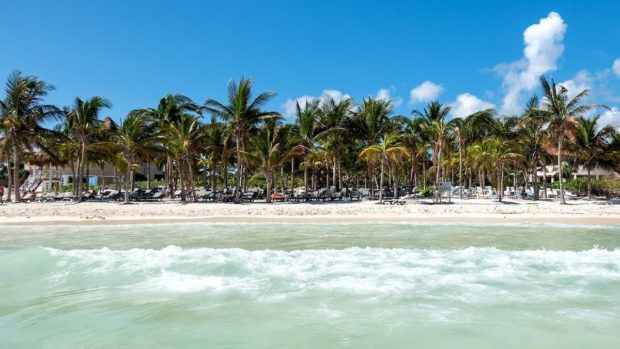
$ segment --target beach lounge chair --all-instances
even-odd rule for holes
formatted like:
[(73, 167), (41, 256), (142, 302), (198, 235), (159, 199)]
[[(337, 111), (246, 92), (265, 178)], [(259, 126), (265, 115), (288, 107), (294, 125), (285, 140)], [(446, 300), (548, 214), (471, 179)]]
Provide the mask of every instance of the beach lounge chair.
[(109, 192), (108, 195), (104, 196), (104, 200), (109, 201), (116, 201), (121, 199), (123, 195), (124, 194), (119, 191), (113, 190)]
[(274, 193), (270, 195), (272, 196), (271, 197), (272, 201), (281, 201), (281, 203), (284, 199), (284, 195), (281, 193)]
[(44, 193), (40, 195), (37, 196), (36, 201), (39, 202), (45, 202), (49, 201), (49, 196), (54, 194), (49, 192), (48, 193)]
[(205, 188), (200, 188), (196, 190), (195, 190), (193, 195), (195, 196), (197, 201), (200, 200), (204, 200), (204, 198), (207, 194), (208, 193)]
[(209, 192), (204, 198), (205, 201), (209, 201), (212, 202), (217, 200), (220, 193), (219, 192), (214, 190), (214, 191)]
[(83, 193), (82, 197), (82, 201), (86, 201), (93, 200), (94, 198), (94, 194), (88, 191), (84, 193)]
[[(251, 191), (253, 192), (248, 192), (243, 194), (241, 198), (242, 202), (252, 202), (257, 199), (258, 195), (258, 192), (256, 191)], [(273, 198), (273, 195), (272, 196)]]
[(27, 193), (22, 197), (22, 201), (24, 202), (28, 202), (33, 200), (33, 193), (29, 192)]
[(576, 199), (579, 197), (573, 193), (572, 192), (568, 190), (564, 190), (564, 193), (565, 199), (572, 200)]
[(334, 191), (332, 196), (331, 199), (332, 201), (337, 199), (338, 200), (342, 200), (345, 196), (345, 189), (343, 189), (339, 191)]
[(558, 197), (557, 192), (556, 192), (552, 189), (551, 188), (547, 188), (546, 190), (547, 198), (556, 198)]
[(401, 198), (397, 199), (391, 198), (387, 198), (389, 199), (384, 199), (383, 202), (384, 204), (397, 205), (405, 205), (407, 202)]
[(73, 201), (75, 199), (75, 195), (71, 192), (67, 192), (62, 195), (62, 200), (65, 201)]
[(417, 194), (408, 194), (403, 196), (398, 199), (398, 203), (402, 205), (410, 203), (412, 203), (420, 196)]
[(165, 195), (163, 191), (159, 191), (155, 193), (150, 197), (149, 201), (161, 201), (164, 197)]

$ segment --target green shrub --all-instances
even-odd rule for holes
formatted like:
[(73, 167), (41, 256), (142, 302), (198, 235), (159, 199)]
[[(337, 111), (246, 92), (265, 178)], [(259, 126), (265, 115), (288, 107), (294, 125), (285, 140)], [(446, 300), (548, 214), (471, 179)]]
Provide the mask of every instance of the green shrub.
[[(620, 197), (620, 180), (601, 180), (591, 179), (592, 195), (598, 196), (615, 197)], [(575, 179), (565, 182), (565, 189), (569, 190), (577, 194), (583, 195), (587, 195), (587, 186), (588, 180), (584, 177)], [(558, 184), (552, 187), (559, 188), (559, 182), (554, 182), (554, 184), (557, 183)]]
[(423, 187), (420, 192), (421, 195), (425, 197), (431, 197), (433, 193), (433, 187), (431, 186), (426, 186), (428, 187)]

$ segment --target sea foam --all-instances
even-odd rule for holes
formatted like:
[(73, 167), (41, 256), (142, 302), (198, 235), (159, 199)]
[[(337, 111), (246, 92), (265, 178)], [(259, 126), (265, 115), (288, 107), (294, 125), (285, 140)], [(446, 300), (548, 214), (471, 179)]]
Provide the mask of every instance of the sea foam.
[[(113, 250), (106, 248), (90, 250), (70, 250), (46, 249), (56, 266), (49, 276), (54, 282), (70, 282), (86, 278), (95, 285), (101, 279), (118, 286), (140, 291), (220, 294), (230, 292), (256, 296), (285, 297), (311, 292), (321, 292), (344, 295), (364, 295), (370, 297), (387, 297), (396, 296), (424, 299), (446, 298), (464, 302), (541, 302), (560, 299), (584, 299), (602, 284), (614, 284), (620, 287), (620, 250), (593, 249), (582, 251), (561, 251), (543, 250), (507, 251), (494, 248), (470, 248), (455, 250), (362, 248), (349, 248), (341, 250), (302, 250), (294, 251), (226, 249), (184, 249), (173, 245), (160, 250), (147, 249)], [(550, 292), (539, 292), (545, 288)]]

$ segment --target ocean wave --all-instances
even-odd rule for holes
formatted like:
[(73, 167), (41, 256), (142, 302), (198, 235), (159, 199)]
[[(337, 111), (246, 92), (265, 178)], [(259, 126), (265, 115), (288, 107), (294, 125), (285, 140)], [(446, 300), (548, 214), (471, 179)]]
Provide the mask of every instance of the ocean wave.
[(326, 295), (356, 295), (369, 298), (397, 296), (421, 300), (431, 300), (441, 298), (465, 302), (543, 302), (556, 300), (587, 299), (602, 287), (620, 289), (620, 249), (608, 250), (595, 248), (582, 251), (564, 251), (542, 250), (508, 251), (492, 248), (469, 248), (457, 250), (364, 248), (349, 248), (341, 250), (301, 250), (293, 251), (196, 248), (185, 249), (175, 246), (169, 246), (160, 250), (148, 249), (113, 250), (106, 248), (87, 250), (64, 250), (51, 248), (29, 249), (13, 252), (12, 259), (18, 253), (37, 254), (37, 264), (48, 263), (45, 278), (50, 283), (118, 287), (137, 292), (182, 293), (200, 293), (214, 296), (233, 293), (264, 300), (299, 296), (309, 292), (320, 292)]

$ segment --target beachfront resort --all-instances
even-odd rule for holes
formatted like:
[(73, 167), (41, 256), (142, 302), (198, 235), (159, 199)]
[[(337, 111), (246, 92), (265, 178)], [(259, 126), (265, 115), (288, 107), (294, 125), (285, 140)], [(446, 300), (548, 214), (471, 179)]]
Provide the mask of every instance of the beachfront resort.
[(620, 4), (533, 2), (506, 3), (412, 2), (255, 3), (251, 2), (115, 3), (77, 2), (73, 4), (36, 2), (4, 6), (0, 28), (6, 53), (0, 56), (0, 247), (0, 348), (534, 348), (620, 348), (620, 52), (612, 40), (620, 36), (617, 20)]
[(536, 200), (558, 200), (562, 205), (570, 198), (611, 199), (620, 196), (620, 135), (613, 126), (599, 123), (600, 116), (590, 113), (610, 108), (604, 105), (584, 103), (588, 90), (581, 90), (571, 97), (566, 87), (540, 75), (541, 97), (533, 95), (519, 115), (500, 115), (493, 109), (477, 110), (464, 117), (448, 118), (451, 108), (436, 100), (406, 116), (394, 114), (391, 99), (364, 98), (358, 103), (348, 97), (337, 101), (331, 97), (296, 102), (295, 122), (286, 122), (278, 112), (265, 110), (263, 106), (275, 93), (252, 91), (253, 81), (245, 78), (229, 83), (226, 103), (209, 98), (201, 105), (182, 95), (165, 95), (157, 105), (133, 110), (118, 123), (101, 115), (112, 105), (105, 97), (76, 98), (72, 107), (62, 107), (46, 104), (44, 99), (53, 86), (37, 77), (14, 72), (8, 78), (2, 104), (2, 116), (3, 202), (112, 201), (158, 201), (165, 200), (229, 202), (296, 202), (347, 200), (375, 200), (379, 203), (402, 204), (429, 197), (433, 203), (441, 203), (443, 198), (484, 198), (501, 201), (503, 197)]

